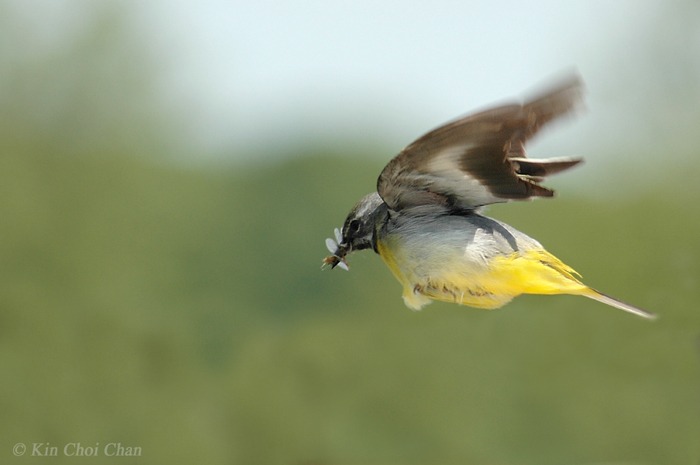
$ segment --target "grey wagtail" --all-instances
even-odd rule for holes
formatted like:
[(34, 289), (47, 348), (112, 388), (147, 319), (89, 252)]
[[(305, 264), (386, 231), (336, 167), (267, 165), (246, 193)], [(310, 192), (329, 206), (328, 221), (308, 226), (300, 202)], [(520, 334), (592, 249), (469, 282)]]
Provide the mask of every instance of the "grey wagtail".
[(522, 104), (503, 105), (467, 116), (433, 130), (409, 145), (387, 164), (379, 176), (376, 191), (364, 197), (352, 208), (341, 230), (335, 229), (335, 239), (326, 239), (326, 245), (332, 254), (324, 259), (323, 263), (348, 269), (346, 257), (353, 252), (370, 248), (380, 255), (403, 286), (403, 299), (409, 308), (420, 309), (432, 299), (491, 309), (500, 307), (522, 294), (568, 294), (581, 295), (645, 318), (655, 318), (654, 314), (604, 294), (582, 283), (574, 270), (545, 250), (540, 243), (507, 224), (480, 214), (480, 208), (489, 204), (540, 197), (553, 197), (553, 191), (541, 185), (545, 177), (567, 169), (579, 163), (581, 159), (564, 158), (528, 159), (524, 145), (547, 123), (576, 109), (582, 101), (583, 84), (579, 76), (572, 76)]

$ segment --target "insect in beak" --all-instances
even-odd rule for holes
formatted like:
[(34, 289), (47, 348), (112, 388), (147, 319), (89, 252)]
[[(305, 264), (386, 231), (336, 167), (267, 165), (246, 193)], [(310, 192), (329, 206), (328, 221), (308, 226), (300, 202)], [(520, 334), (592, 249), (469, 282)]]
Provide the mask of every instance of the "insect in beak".
[[(335, 228), (334, 232), (335, 240), (331, 238), (326, 238), (326, 245), (328, 250), (333, 254), (324, 258), (322, 267), (330, 264), (332, 269), (337, 266), (349, 272), (349, 267), (344, 257), (347, 252), (341, 252), (342, 247), (338, 244), (342, 243), (342, 235), (339, 229)], [(343, 256), (339, 255), (340, 252)]]

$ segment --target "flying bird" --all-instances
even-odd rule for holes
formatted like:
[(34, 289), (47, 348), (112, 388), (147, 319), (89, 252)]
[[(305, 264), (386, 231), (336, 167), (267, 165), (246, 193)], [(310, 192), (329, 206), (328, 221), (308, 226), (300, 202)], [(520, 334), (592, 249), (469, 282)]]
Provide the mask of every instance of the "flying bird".
[(349, 269), (346, 259), (352, 252), (371, 249), (380, 255), (403, 287), (403, 299), (407, 306), (418, 310), (433, 299), (489, 309), (501, 307), (521, 294), (566, 294), (581, 295), (645, 318), (655, 318), (652, 313), (604, 294), (582, 283), (578, 273), (551, 254), (536, 240), (504, 223), (480, 214), (481, 207), (494, 203), (553, 196), (553, 191), (542, 184), (546, 177), (577, 165), (582, 159), (569, 158), (527, 159), (525, 144), (551, 121), (573, 112), (582, 105), (583, 81), (575, 74), (522, 103), (503, 105), (472, 114), (439, 127), (414, 141), (389, 162), (378, 178), (376, 191), (365, 196), (352, 208), (341, 230), (335, 229), (335, 239), (326, 239), (326, 246), (332, 254), (323, 260), (324, 265)]

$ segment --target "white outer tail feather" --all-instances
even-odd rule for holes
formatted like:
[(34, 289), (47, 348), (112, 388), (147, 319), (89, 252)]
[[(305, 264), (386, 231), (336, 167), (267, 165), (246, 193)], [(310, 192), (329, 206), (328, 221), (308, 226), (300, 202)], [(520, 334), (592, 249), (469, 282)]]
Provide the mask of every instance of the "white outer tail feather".
[(593, 292), (584, 294), (585, 296), (611, 306), (636, 315), (648, 319), (652, 320), (657, 318), (657, 315), (607, 295), (600, 292), (592, 288), (588, 288)]

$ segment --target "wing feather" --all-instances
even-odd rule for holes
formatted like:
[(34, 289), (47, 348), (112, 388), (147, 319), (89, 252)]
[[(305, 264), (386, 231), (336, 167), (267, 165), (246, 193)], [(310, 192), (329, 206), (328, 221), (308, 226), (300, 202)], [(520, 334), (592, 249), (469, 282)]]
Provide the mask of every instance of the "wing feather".
[(378, 179), (377, 190), (389, 207), (394, 210), (425, 205), (438, 204), (453, 208), (470, 209), (489, 204), (533, 197), (552, 197), (553, 191), (540, 185), (545, 177), (571, 167), (582, 160), (563, 158), (543, 160), (527, 159), (524, 145), (547, 123), (574, 110), (581, 101), (583, 84), (579, 76), (572, 76), (523, 104), (508, 104), (470, 115), (440, 127), (426, 134), (408, 146), (387, 165)]

